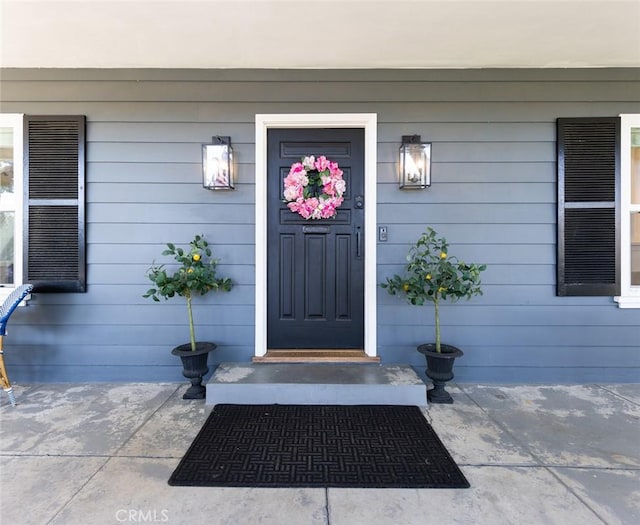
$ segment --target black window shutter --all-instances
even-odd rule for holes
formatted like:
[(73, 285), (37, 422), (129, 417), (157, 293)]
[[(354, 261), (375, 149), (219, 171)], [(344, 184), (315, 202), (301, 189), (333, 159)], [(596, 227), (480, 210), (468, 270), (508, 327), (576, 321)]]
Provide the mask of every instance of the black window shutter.
[(620, 120), (616, 117), (596, 118), (562, 118), (557, 120), (558, 217), (557, 270), (557, 296), (614, 296), (620, 294), (620, 267), (619, 212), (620, 172), (619, 163), (620, 135)]
[(24, 251), (24, 281), (33, 284), (35, 292), (86, 292), (85, 208), (85, 116), (25, 116), (24, 133), (25, 182)]

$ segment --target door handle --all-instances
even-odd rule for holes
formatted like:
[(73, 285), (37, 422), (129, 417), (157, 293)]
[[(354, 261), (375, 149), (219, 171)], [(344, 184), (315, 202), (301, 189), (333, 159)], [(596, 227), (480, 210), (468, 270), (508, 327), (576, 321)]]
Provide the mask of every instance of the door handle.
[(361, 257), (362, 248), (361, 243), (362, 238), (360, 226), (357, 227), (356, 236), (356, 257), (359, 258)]

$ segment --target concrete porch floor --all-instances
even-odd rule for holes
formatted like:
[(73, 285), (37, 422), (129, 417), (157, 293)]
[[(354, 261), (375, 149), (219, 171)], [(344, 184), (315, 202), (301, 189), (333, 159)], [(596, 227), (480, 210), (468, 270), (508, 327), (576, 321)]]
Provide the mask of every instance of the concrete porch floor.
[(462, 384), (450, 387), (456, 404), (424, 406), (424, 413), (471, 483), (470, 490), (416, 489), (273, 489), (169, 487), (167, 480), (213, 407), (203, 401), (182, 401), (185, 385), (166, 384), (56, 384), (16, 385), (19, 405), (13, 409), (2, 391), (0, 405), (0, 522), (13, 525), (36, 524), (198, 523), (243, 525), (264, 524), (398, 525), (415, 524), (640, 524), (640, 384), (551, 386)]

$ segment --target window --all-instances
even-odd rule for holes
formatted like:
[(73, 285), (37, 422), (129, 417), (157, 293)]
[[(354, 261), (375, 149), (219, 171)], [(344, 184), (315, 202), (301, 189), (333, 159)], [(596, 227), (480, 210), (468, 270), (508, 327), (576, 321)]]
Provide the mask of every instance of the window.
[(557, 294), (561, 296), (615, 296), (620, 294), (620, 250), (618, 230), (619, 220), (619, 174), (620, 118), (575, 118), (557, 119), (558, 171)]
[(0, 287), (0, 302), (11, 292), (13, 287), (22, 283), (22, 260), (23, 174), (23, 151), (22, 147), (23, 115), (17, 114), (0, 114)]
[(1, 164), (0, 213), (0, 300), (7, 296), (15, 286), (27, 282), (33, 284), (35, 292), (84, 292), (86, 287), (85, 240), (85, 116), (41, 116), (0, 114), (0, 160)]
[(640, 308), (640, 114), (626, 114), (619, 117), (579, 118), (557, 119), (558, 144), (558, 226), (557, 295), (612, 296), (621, 308)]
[(620, 225), (621, 245), (621, 295), (615, 298), (621, 308), (633, 307), (640, 308), (640, 114), (626, 114), (621, 116), (621, 153), (620, 157), (621, 167), (621, 221)]

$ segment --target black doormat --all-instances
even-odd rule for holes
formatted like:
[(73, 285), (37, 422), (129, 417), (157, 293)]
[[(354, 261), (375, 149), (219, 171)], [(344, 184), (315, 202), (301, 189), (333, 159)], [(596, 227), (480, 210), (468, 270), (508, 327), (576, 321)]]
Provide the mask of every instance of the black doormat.
[(317, 405), (247, 405), (217, 404), (203, 427), (169, 480), (171, 486), (296, 487), (431, 488), (469, 488), (468, 482), (417, 406), (360, 405), (356, 406)]

